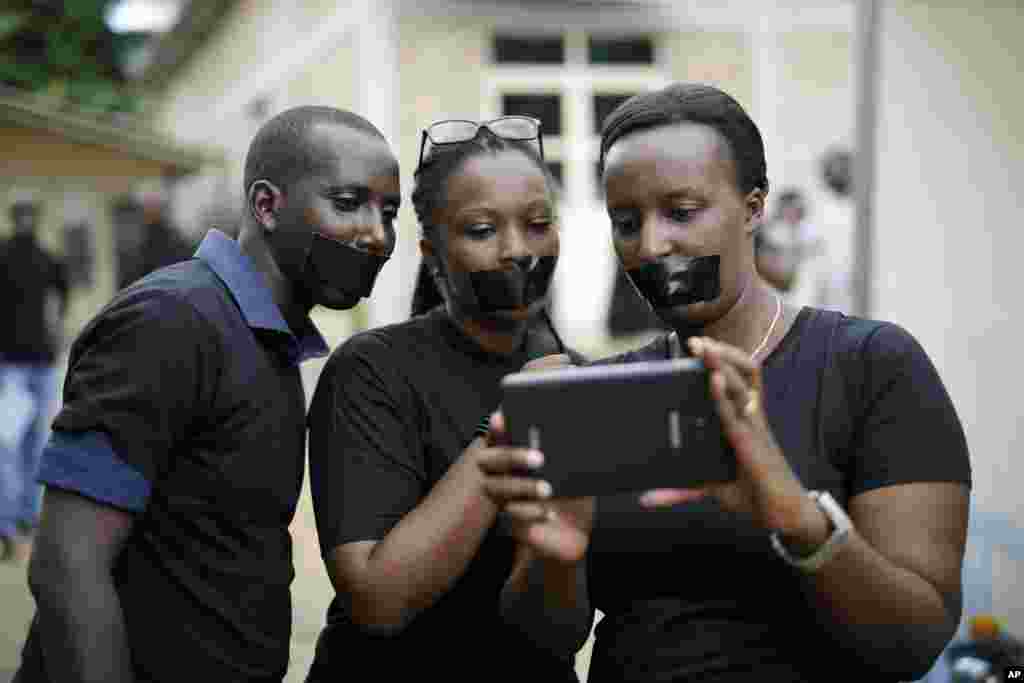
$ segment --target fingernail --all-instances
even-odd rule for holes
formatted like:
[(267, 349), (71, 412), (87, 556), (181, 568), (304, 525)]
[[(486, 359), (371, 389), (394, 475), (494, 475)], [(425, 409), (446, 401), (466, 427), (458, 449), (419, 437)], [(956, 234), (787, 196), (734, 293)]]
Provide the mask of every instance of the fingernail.
[(544, 459), (543, 455), (540, 451), (534, 450), (529, 450), (526, 456), (527, 465), (531, 468), (537, 468), (543, 465)]
[(695, 355), (700, 355), (702, 351), (702, 345), (700, 339), (696, 337), (690, 337), (688, 340), (688, 344), (692, 353)]
[(537, 483), (537, 495), (541, 498), (548, 498), (552, 495), (553, 491), (552, 487), (547, 481), (542, 481)]
[(640, 496), (639, 501), (642, 506), (648, 506), (656, 502), (657, 498), (656, 494), (652, 492), (647, 492)]

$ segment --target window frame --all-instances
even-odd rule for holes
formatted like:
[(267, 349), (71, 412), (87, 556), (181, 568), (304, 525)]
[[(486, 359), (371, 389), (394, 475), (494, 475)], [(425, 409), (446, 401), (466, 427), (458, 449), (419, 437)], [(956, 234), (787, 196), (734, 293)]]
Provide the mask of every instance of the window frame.
[[(562, 202), (568, 206), (592, 209), (603, 200), (598, 189), (595, 167), (600, 151), (600, 136), (595, 133), (593, 99), (595, 95), (658, 90), (672, 83), (667, 71), (663, 42), (658, 32), (634, 32), (630, 36), (648, 36), (654, 44), (654, 63), (649, 65), (627, 64), (589, 64), (589, 37), (609, 37), (609, 32), (580, 29), (560, 32), (564, 39), (566, 61), (562, 64), (491, 63), (485, 67), (481, 98), (483, 119), (502, 115), (502, 96), (506, 94), (558, 94), (561, 98), (561, 135), (544, 136), (546, 161), (562, 163), (563, 177)], [(510, 34), (523, 31), (522, 27), (506, 31), (497, 25), (492, 35)]]

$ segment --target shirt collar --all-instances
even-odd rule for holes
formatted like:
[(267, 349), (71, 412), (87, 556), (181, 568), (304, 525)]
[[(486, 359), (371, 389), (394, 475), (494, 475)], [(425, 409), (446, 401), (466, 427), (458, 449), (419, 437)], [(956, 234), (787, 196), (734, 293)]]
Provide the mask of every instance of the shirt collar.
[(329, 350), (325, 341), (311, 320), (307, 316), (298, 337), (285, 321), (264, 278), (255, 267), (250, 258), (242, 252), (236, 240), (216, 229), (211, 229), (204, 238), (194, 256), (207, 264), (224, 283), (236, 301), (246, 322), (251, 328), (271, 330), (287, 335), (290, 340), (289, 356), (295, 362), (326, 356)]

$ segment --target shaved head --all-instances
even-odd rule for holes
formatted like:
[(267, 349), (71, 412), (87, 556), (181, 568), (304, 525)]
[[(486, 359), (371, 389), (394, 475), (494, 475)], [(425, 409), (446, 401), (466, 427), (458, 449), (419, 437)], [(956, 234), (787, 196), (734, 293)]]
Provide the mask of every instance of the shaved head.
[(263, 179), (268, 180), (285, 192), (296, 181), (317, 171), (323, 161), (322, 157), (325, 150), (317, 148), (309, 134), (311, 129), (319, 125), (336, 125), (384, 140), (384, 137), (374, 125), (364, 118), (352, 112), (323, 106), (304, 106), (287, 110), (276, 116), (263, 125), (250, 144), (245, 163), (244, 191), (247, 195), (254, 181)]

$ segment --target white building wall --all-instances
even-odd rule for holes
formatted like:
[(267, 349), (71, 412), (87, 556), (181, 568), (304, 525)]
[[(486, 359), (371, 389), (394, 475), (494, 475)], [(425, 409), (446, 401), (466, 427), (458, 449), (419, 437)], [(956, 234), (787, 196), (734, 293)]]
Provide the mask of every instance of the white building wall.
[[(972, 457), (975, 504), (983, 510), (1004, 516), (1024, 530), (1024, 474), (1020, 355), (1024, 342), (1024, 314), (1020, 266), (1024, 245), (1021, 217), (1024, 212), (1024, 196), (1017, 185), (1024, 172), (1024, 143), (1018, 127), (1024, 99), (1019, 87), (1024, 57), (1024, 13), (1012, 3), (976, 3), (968, 10), (951, 2), (882, 2), (878, 148), (876, 169), (873, 316), (900, 322), (919, 338), (943, 377), (965, 427)], [(1008, 560), (1000, 550), (993, 587), (994, 606), (1019, 636), (1024, 631), (1024, 562)], [(1019, 558), (1024, 534), (1013, 540)], [(927, 457), (928, 453), (911, 453), (910, 457)]]

